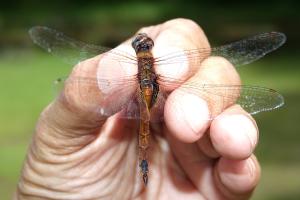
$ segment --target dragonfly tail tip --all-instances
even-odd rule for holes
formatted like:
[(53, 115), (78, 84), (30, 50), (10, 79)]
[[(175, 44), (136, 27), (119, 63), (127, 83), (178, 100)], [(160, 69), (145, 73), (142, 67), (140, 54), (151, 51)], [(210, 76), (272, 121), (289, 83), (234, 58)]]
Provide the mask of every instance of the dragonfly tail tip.
[(145, 186), (147, 186), (148, 180), (148, 176), (146, 172), (144, 175), (143, 173), (143, 181)]

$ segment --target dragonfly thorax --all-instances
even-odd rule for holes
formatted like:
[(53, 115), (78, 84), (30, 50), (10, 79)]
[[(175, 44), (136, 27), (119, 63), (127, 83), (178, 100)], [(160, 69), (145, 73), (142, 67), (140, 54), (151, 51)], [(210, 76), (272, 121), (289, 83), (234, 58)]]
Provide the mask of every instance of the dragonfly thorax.
[(154, 44), (153, 40), (149, 37), (148, 36), (146, 33), (140, 33), (133, 39), (132, 43), (131, 43), (133, 48), (135, 49), (136, 53), (140, 52), (149, 51), (151, 50), (154, 45)]

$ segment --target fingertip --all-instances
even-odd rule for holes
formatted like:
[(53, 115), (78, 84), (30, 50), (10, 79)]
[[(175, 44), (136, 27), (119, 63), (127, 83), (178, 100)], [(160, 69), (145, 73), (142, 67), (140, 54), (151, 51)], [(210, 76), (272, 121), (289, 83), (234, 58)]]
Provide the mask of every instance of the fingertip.
[(208, 40), (206, 37), (204, 32), (198, 24), (191, 20), (182, 18), (178, 18), (178, 19), (169, 20), (164, 23), (159, 25), (159, 34), (156, 34), (154, 38), (155, 42), (154, 50), (155, 52), (155, 49), (159, 49), (162, 47), (176, 47), (182, 49), (208, 48), (210, 47), (209, 44)]
[(169, 97), (166, 102), (165, 107), (164, 114), (167, 127), (171, 130), (171, 132), (175, 137), (184, 142), (191, 143), (197, 141), (205, 132), (208, 127), (209, 123), (209, 112), (208, 107), (205, 101), (197, 96), (193, 94), (189, 93), (184, 93), (184, 95), (181, 91), (175, 90)]
[[(189, 43), (195, 48), (205, 47), (209, 47), (209, 43), (206, 37), (204, 32), (198, 24), (192, 20), (184, 18), (177, 18), (175, 19), (169, 20), (162, 24), (162, 35), (166, 34), (170, 37), (168, 41), (172, 41), (178, 37), (185, 37), (183, 38), (184, 40), (183, 41), (187, 44), (190, 44)], [(178, 41), (182, 41), (182, 40), (175, 40), (178, 44)], [(181, 45), (185, 43), (182, 42), (181, 42)]]
[(224, 193), (228, 195), (232, 195), (249, 194), (255, 188), (259, 181), (261, 172), (259, 164), (257, 160), (254, 155), (244, 160), (233, 160), (224, 158), (224, 157), (220, 159), (217, 165), (217, 178), (218, 178), (217, 182), (220, 182), (219, 187)]
[(258, 139), (258, 131), (256, 126), (253, 122), (247, 115), (241, 113), (237, 113), (233, 114), (224, 113), (214, 120), (211, 125), (210, 132), (211, 140), (214, 147), (219, 154), (225, 157), (233, 159), (244, 159), (250, 156), (254, 150), (256, 146)]

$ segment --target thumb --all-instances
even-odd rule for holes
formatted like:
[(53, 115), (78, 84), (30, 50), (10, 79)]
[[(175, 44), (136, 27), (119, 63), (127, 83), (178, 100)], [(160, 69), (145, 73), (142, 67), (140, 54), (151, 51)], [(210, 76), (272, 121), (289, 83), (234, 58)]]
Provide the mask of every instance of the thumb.
[(48, 137), (49, 135), (56, 138), (78, 138), (82, 136), (92, 135), (96, 132), (98, 133), (109, 117), (117, 113), (116, 117), (121, 116), (118, 112), (127, 106), (127, 102), (135, 95), (137, 81), (135, 81), (136, 78), (134, 70), (126, 70), (130, 67), (133, 68), (131, 64), (122, 64), (114, 58), (115, 53), (118, 49), (129, 46), (122, 43), (118, 48), (106, 53), (84, 61), (75, 66), (70, 75), (64, 83), (64, 86), (60, 94), (44, 111), (41, 116), (38, 126), (38, 132), (47, 132)]

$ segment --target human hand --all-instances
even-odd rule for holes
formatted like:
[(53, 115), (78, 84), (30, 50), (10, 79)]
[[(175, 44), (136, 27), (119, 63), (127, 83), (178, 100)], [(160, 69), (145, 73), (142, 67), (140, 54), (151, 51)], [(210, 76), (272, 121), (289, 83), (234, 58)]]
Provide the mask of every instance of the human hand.
[[(71, 87), (63, 90), (62, 98), (58, 98), (47, 107), (41, 115), (22, 172), (15, 199), (148, 199), (248, 199), (257, 184), (260, 173), (259, 165), (253, 154), (258, 138), (258, 131), (254, 120), (240, 107), (236, 105), (229, 107), (221, 113), (219, 117), (209, 123), (203, 120), (208, 112), (207, 102), (202, 100), (201, 96), (186, 94), (175, 90), (167, 99), (164, 110), (164, 123), (160, 124), (152, 131), (153, 137), (150, 155), (149, 184), (145, 188), (139, 174), (136, 133), (138, 127), (135, 122), (118, 118), (118, 115), (100, 120), (86, 109), (90, 101), (101, 98), (98, 88), (90, 86), (83, 95)], [(143, 28), (140, 32), (144, 32), (154, 39), (156, 45), (188, 49), (209, 47), (208, 41), (200, 28), (192, 21), (181, 19), (176, 19), (157, 26)], [(202, 83), (229, 84), (236, 85), (240, 84), (240, 79), (233, 66), (223, 58), (211, 57), (203, 61), (196, 74), (186, 82)], [(101, 65), (97, 65), (104, 57), (96, 56), (75, 67), (70, 77), (80, 76), (93, 77)], [(86, 97), (83, 102), (81, 96)]]

